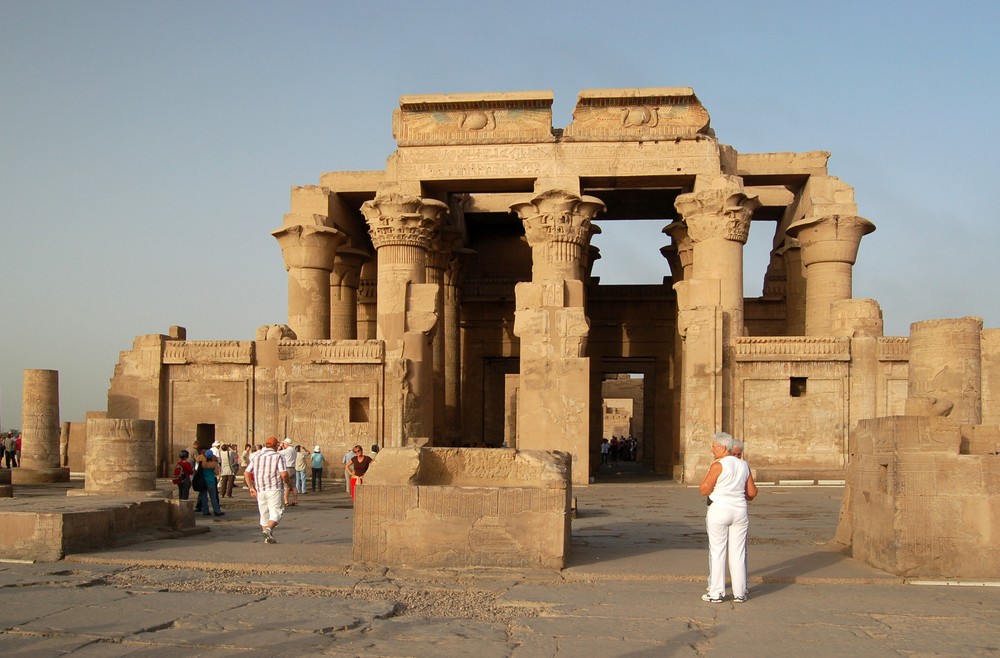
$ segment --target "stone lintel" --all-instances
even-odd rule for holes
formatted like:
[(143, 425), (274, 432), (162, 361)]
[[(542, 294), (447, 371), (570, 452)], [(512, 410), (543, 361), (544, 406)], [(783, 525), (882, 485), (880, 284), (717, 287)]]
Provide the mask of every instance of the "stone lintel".
[(832, 154), (827, 151), (812, 151), (808, 152), (737, 153), (737, 164), (736, 175), (743, 176), (773, 176), (777, 177), (792, 176), (826, 176), (828, 159)]
[(325, 172), (320, 175), (319, 182), (320, 186), (328, 188), (333, 192), (339, 194), (359, 194), (364, 193), (373, 195), (382, 187), (386, 174), (381, 170), (374, 171), (347, 171)]
[(291, 188), (290, 197), (290, 214), (318, 215), (328, 216), (330, 212), (330, 203), (331, 191), (325, 187), (314, 185), (296, 186)]
[(563, 133), (564, 141), (652, 141), (711, 136), (710, 115), (689, 87), (593, 90), (584, 90), (579, 95), (572, 122)]
[(785, 185), (757, 185), (753, 186), (746, 186), (744, 190), (748, 197), (756, 196), (761, 207), (786, 207), (794, 202), (794, 195)]
[(548, 142), (556, 141), (552, 131), (552, 104), (553, 96), (551, 92), (510, 92), (482, 94), (447, 94), (404, 96), (400, 98), (400, 108), (393, 113), (393, 135), (400, 147), (448, 144), (506, 144)]

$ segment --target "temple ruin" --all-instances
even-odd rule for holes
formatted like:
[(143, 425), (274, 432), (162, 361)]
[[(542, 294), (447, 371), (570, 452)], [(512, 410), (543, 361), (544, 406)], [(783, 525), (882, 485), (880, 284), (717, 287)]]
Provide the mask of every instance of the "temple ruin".
[[(353, 444), (387, 446), (500, 447), (570, 453), (574, 485), (585, 485), (596, 472), (604, 424), (603, 382), (631, 372), (642, 391), (628, 394), (640, 461), (655, 472), (687, 483), (700, 477), (710, 458), (705, 441), (714, 431), (727, 430), (742, 439), (759, 480), (845, 478), (851, 430), (862, 420), (904, 413), (908, 395), (908, 338), (883, 336), (881, 310), (874, 300), (852, 299), (852, 271), (862, 238), (876, 227), (859, 213), (851, 187), (827, 171), (828, 152), (742, 153), (718, 140), (705, 108), (690, 88), (583, 90), (568, 127), (552, 127), (552, 92), (403, 96), (392, 120), (396, 148), (383, 170), (322, 173), (315, 184), (292, 188), (289, 211), (272, 234), (284, 257), (288, 287), (288, 319), (259, 327), (255, 340), (188, 341), (185, 328), (139, 337), (119, 359), (109, 391), (107, 417), (153, 419), (160, 474), (206, 425), (221, 442), (260, 443), (268, 435), (289, 436), (338, 456)], [(657, 249), (664, 259), (662, 284), (605, 285), (591, 274), (600, 251), (591, 243), (600, 222), (662, 221), (663, 244), (635, 244), (635, 251)], [(743, 250), (750, 231), (766, 232), (773, 246), (759, 297), (744, 298)]]

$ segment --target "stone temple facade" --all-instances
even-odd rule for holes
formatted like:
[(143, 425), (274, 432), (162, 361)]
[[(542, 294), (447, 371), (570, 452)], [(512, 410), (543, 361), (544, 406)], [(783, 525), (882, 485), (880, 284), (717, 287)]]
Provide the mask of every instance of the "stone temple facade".
[[(397, 145), (384, 170), (323, 173), (316, 184), (292, 188), (290, 209), (272, 235), (284, 256), (288, 286), (288, 320), (258, 329), (255, 341), (187, 341), (184, 328), (139, 337), (120, 358), (109, 390), (108, 417), (153, 419), (160, 475), (195, 435), (238, 444), (262, 442), (267, 435), (288, 436), (308, 446), (319, 444), (336, 465), (349, 446), (499, 446), (570, 453), (574, 485), (586, 484), (597, 468), (603, 421), (602, 382), (628, 372), (641, 381), (641, 408), (632, 410), (641, 461), (655, 471), (687, 483), (700, 478), (709, 462), (708, 436), (723, 429), (742, 439), (759, 480), (845, 478), (851, 430), (862, 420), (904, 413), (908, 395), (908, 338), (883, 336), (881, 311), (876, 301), (852, 299), (852, 270), (862, 239), (875, 225), (858, 213), (852, 187), (827, 172), (828, 153), (741, 153), (717, 140), (706, 109), (690, 88), (583, 90), (567, 128), (553, 128), (551, 92), (403, 96), (391, 126)], [(600, 231), (597, 223), (660, 220), (664, 243), (634, 245), (634, 250), (657, 249), (664, 257), (664, 282), (653, 285), (603, 285), (590, 274), (599, 253), (591, 238)], [(760, 297), (744, 298), (743, 251), (750, 230), (768, 233), (773, 246)]]

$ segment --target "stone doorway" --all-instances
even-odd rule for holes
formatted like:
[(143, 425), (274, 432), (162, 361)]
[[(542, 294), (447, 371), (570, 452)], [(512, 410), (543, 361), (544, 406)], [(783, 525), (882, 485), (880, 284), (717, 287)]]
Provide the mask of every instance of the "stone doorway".
[(646, 358), (601, 359), (599, 367), (600, 387), (595, 393), (596, 399), (592, 401), (592, 408), (604, 411), (611, 408), (612, 413), (602, 413), (592, 433), (599, 464), (599, 445), (602, 438), (611, 438), (611, 433), (620, 436), (626, 427), (635, 440), (634, 460), (628, 460), (641, 470), (653, 470), (664, 475), (671, 475), (672, 468), (662, 469), (657, 467), (665, 460), (672, 466), (670, 424), (672, 420), (668, 403), (669, 395), (658, 395), (658, 372), (654, 360)]

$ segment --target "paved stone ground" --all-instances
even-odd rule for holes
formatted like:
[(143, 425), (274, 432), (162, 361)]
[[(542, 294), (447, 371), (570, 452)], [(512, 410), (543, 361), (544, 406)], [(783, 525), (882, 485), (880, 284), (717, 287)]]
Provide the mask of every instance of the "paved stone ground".
[[(840, 487), (765, 487), (751, 509), (751, 598), (746, 604), (701, 602), (708, 563), (703, 500), (694, 489), (645, 476), (624, 464), (579, 493), (570, 566), (560, 572), (489, 569), (417, 570), (359, 567), (351, 564), (351, 504), (342, 486), (302, 497), (301, 505), (289, 509), (277, 533), (278, 545), (264, 545), (258, 531), (255, 506), (246, 495), (226, 504), (227, 516), (205, 522), (212, 531), (182, 538), (148, 541), (97, 553), (71, 555), (61, 562), (44, 564), (0, 563), (0, 654), (46, 656), (272, 655), (541, 657), (556, 656), (967, 656), (1000, 654), (1000, 589), (986, 586), (931, 586), (910, 584), (856, 562), (831, 542), (842, 492)], [(18, 496), (47, 496), (45, 489), (18, 488)]]

